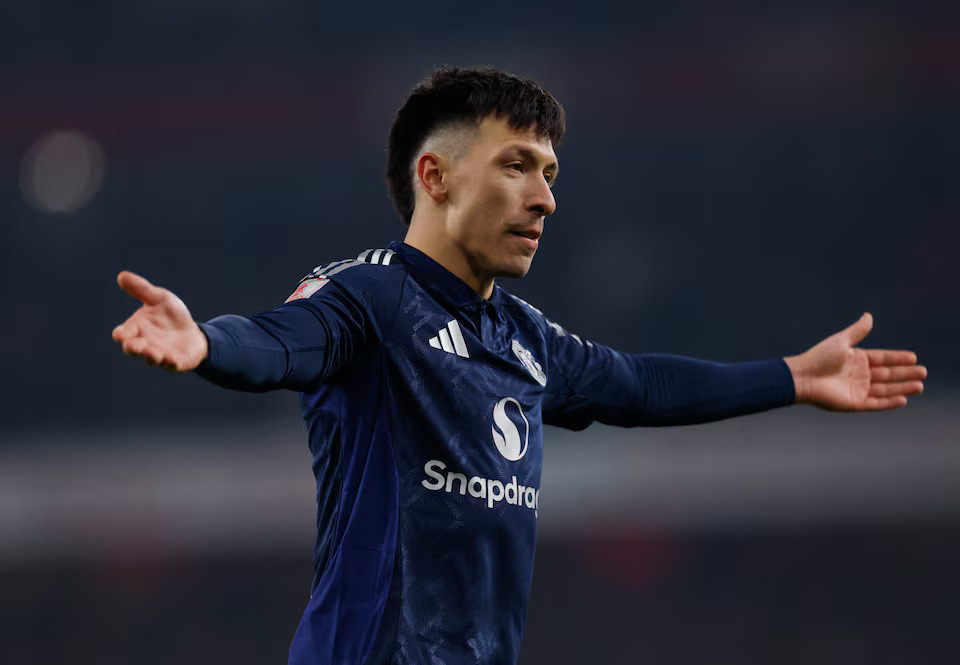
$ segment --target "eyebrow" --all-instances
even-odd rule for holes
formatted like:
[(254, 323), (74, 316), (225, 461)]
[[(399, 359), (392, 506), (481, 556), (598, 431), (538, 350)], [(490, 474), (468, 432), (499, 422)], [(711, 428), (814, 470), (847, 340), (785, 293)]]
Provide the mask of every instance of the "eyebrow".
[[(526, 161), (536, 163), (540, 161), (538, 154), (526, 147), (519, 145), (511, 145), (502, 152), (514, 152), (521, 156)], [(544, 170), (552, 171), (554, 180), (559, 176), (559, 167), (558, 162), (554, 161), (547, 164), (544, 168)]]

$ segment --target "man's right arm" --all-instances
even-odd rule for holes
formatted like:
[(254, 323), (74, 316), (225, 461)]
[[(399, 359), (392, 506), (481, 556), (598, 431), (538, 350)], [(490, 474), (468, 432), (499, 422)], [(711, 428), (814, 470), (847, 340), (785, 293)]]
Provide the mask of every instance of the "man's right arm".
[(144, 304), (112, 332), (114, 340), (121, 343), (126, 354), (143, 357), (150, 364), (181, 372), (193, 370), (216, 384), (234, 389), (259, 392), (280, 388), (305, 390), (331, 375), (364, 345), (368, 326), (364, 311), (347, 292), (334, 287), (322, 290), (311, 297), (291, 301), (271, 311), (251, 317), (222, 316), (203, 324), (196, 323), (184, 303), (172, 293), (131, 272), (121, 272), (117, 283)]
[(265, 313), (250, 317), (231, 315), (221, 316), (198, 325), (210, 344), (207, 358), (195, 369), (198, 374), (218, 385), (232, 389), (259, 392), (280, 388), (303, 391), (330, 376), (363, 345), (365, 337), (365, 318), (363, 310), (342, 293), (335, 293), (335, 287), (312, 299), (297, 300)]

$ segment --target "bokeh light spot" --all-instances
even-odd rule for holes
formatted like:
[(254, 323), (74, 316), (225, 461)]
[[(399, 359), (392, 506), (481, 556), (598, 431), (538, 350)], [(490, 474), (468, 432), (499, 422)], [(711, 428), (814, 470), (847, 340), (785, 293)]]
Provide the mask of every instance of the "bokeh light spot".
[(102, 149), (96, 140), (83, 132), (70, 130), (50, 132), (39, 137), (26, 151), (21, 162), (20, 183), (23, 195), (29, 204), (41, 211), (52, 213), (69, 213), (77, 211), (91, 202), (102, 186), (104, 170), (104, 158)]

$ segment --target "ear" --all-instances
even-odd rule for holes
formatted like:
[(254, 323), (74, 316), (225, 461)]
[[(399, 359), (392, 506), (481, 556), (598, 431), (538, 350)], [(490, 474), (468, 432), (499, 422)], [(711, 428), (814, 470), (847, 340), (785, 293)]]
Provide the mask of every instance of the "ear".
[(440, 157), (435, 153), (427, 152), (421, 155), (417, 163), (417, 176), (420, 184), (424, 191), (437, 203), (443, 202), (448, 197), (447, 185), (444, 175), (445, 165)]

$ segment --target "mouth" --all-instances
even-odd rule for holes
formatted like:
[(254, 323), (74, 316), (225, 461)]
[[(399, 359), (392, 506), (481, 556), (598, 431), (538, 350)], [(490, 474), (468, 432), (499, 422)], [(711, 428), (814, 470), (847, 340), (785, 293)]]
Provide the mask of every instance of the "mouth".
[(542, 234), (541, 230), (534, 228), (530, 228), (531, 229), (512, 230), (511, 233), (525, 237), (534, 240), (538, 240)]
[(541, 230), (534, 228), (529, 229), (521, 230), (514, 230), (510, 231), (511, 234), (526, 238), (533, 241), (538, 241), (542, 234)]
[(527, 229), (525, 230), (518, 230), (510, 231), (511, 234), (518, 237), (523, 238), (525, 246), (529, 249), (537, 250), (539, 243), (539, 239), (542, 233), (539, 229)]

